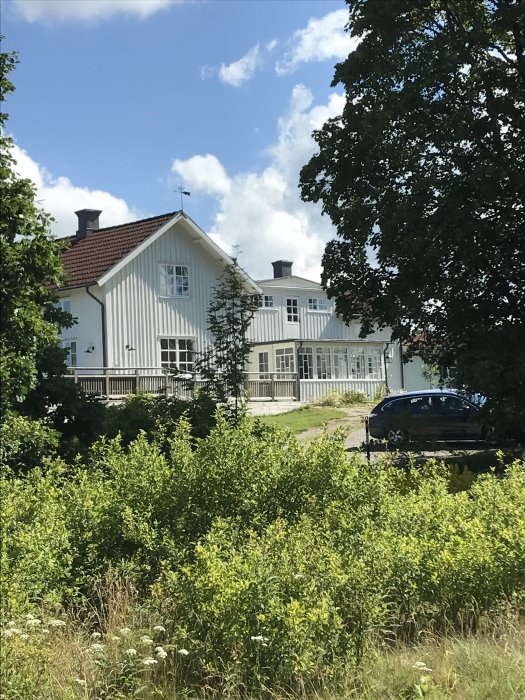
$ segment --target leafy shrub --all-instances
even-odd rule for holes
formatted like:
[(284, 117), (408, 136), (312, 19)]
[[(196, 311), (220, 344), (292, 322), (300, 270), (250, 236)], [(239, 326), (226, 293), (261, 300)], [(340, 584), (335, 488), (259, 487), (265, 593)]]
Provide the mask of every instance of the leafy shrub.
[(71, 578), (71, 551), (66, 516), (67, 501), (62, 496), (60, 485), (64, 466), (58, 463), (50, 466), (45, 474), (39, 468), (31, 470), (26, 476), (18, 478), (4, 478), (2, 485), (2, 532), (0, 562), (0, 597), (3, 609), (13, 612), (27, 611), (32, 606), (47, 602), (59, 603), (68, 595)]
[(43, 420), (33, 420), (11, 413), (7, 413), (0, 425), (0, 466), (11, 470), (15, 473), (25, 472), (34, 467), (42, 465), (46, 458), (56, 456), (59, 443), (60, 434), (52, 428)]
[(182, 685), (205, 684), (225, 697), (231, 688), (246, 693), (267, 687), (335, 684), (341, 672), (361, 663), (375, 639), (416, 639), (421, 630), (475, 629), (484, 615), (496, 615), (509, 600), (518, 610), (525, 610), (525, 464), (517, 460), (504, 479), (490, 473), (459, 489), (447, 466), (434, 462), (400, 471), (387, 462), (365, 466), (357, 456), (349, 459), (339, 434), (325, 434), (309, 446), (276, 429), (255, 430), (249, 418), (234, 427), (220, 414), (208, 437), (194, 440), (188, 420), (182, 419), (161, 445), (153, 430), (151, 441), (144, 432), (126, 446), (121, 438), (95, 443), (86, 462), (79, 461), (67, 474), (59, 463), (6, 482), (2, 596), (11, 610), (24, 610), (40, 601), (79, 603), (81, 594), (95, 606), (97, 581), (110, 569), (135, 582), (141, 604), (148, 604), (165, 621), (171, 639), (190, 652), (184, 664), (171, 669)]
[(169, 439), (174, 433), (179, 420), (183, 415), (188, 419), (192, 427), (192, 433), (194, 437), (202, 438), (208, 435), (215, 422), (216, 403), (205, 393), (199, 393), (191, 400), (174, 397), (154, 396), (147, 394), (139, 394), (128, 398), (122, 404), (110, 406), (106, 409), (106, 417), (104, 433), (107, 437), (114, 437), (120, 433), (124, 446), (136, 439), (142, 430), (150, 441), (155, 440), (165, 448)]
[(315, 401), (315, 405), (336, 407), (345, 406), (349, 406), (366, 404), (369, 400), (366, 394), (362, 392), (354, 390), (349, 390), (342, 393), (337, 390), (335, 390), (328, 393), (320, 399)]

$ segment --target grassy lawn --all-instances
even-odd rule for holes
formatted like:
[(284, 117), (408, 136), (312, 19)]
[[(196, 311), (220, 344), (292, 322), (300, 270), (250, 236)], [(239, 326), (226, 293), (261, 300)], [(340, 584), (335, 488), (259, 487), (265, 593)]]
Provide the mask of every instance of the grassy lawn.
[(345, 418), (346, 414), (345, 410), (331, 407), (307, 407), (280, 414), (269, 416), (261, 416), (257, 419), (263, 424), (280, 428), (288, 428), (295, 434), (303, 432), (311, 428), (320, 427), (325, 423), (332, 420)]

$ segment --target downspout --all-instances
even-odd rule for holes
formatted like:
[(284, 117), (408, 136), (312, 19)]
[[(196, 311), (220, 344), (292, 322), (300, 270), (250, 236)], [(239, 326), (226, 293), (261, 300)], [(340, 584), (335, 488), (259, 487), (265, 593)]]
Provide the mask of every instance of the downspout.
[(400, 341), (399, 343), (400, 366), (400, 368), (401, 388), (404, 392), (405, 387), (404, 374), (404, 370), (403, 351), (402, 344)]
[(102, 340), (103, 364), (103, 368), (107, 368), (107, 359), (106, 326), (106, 312), (104, 303), (90, 292), (89, 285), (86, 285), (85, 289), (88, 295), (92, 298), (100, 305), (101, 309), (101, 318)]

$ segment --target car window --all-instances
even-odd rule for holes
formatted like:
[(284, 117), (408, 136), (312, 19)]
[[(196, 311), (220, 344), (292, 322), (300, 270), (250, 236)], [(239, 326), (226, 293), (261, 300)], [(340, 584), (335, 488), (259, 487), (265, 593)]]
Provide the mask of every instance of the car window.
[(389, 402), (383, 407), (382, 411), (398, 412), (410, 409), (409, 408), (410, 399), (402, 398), (404, 399), (399, 399), (393, 400)]
[(466, 411), (472, 407), (468, 403), (458, 397), (450, 396), (439, 397), (440, 408), (444, 413), (450, 412)]
[(410, 399), (410, 410), (412, 414), (419, 414), (428, 413), (431, 408), (431, 401), (429, 396), (418, 396)]

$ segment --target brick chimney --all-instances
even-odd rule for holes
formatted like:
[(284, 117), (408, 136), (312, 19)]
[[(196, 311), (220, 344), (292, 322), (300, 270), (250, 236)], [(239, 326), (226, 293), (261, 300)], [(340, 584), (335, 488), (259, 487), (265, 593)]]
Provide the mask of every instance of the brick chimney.
[(290, 276), (292, 275), (292, 269), (293, 261), (280, 260), (272, 262), (274, 273), (274, 278), (278, 278)]
[(94, 231), (99, 229), (99, 216), (102, 212), (101, 210), (87, 209), (83, 209), (75, 212), (78, 218), (78, 229), (76, 232), (76, 240), (81, 240), (85, 238), (89, 232)]

